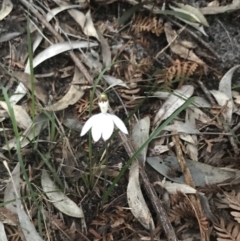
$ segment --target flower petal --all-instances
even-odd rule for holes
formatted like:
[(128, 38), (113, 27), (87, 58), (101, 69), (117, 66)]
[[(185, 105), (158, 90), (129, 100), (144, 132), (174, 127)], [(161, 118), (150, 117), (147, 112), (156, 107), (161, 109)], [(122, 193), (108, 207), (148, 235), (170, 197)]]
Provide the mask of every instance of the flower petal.
[(96, 115), (94, 115), (87, 120), (82, 129), (81, 132), (80, 136), (81, 136), (85, 135), (93, 126), (95, 122), (96, 124), (98, 120), (97, 121), (98, 117), (97, 117), (99, 114)]
[(104, 140), (104, 141), (108, 140), (111, 136), (113, 132), (114, 128), (114, 123), (112, 119), (109, 115), (108, 113), (101, 113), (105, 116), (104, 117), (101, 123), (102, 127), (102, 137)]
[(96, 142), (101, 138), (102, 132), (102, 127), (100, 123), (95, 123), (92, 128), (91, 133), (92, 131), (92, 137), (95, 142)]
[(104, 124), (105, 118), (104, 114), (100, 113), (96, 115), (94, 116), (96, 116), (96, 120), (95, 120), (93, 125), (92, 128), (92, 137), (95, 142), (96, 142), (101, 138), (102, 134), (102, 129), (103, 131), (102, 124), (103, 122)]
[(115, 115), (111, 114), (107, 114), (111, 116), (111, 118), (118, 129), (120, 129), (123, 133), (128, 134), (128, 131), (125, 125), (121, 119)]

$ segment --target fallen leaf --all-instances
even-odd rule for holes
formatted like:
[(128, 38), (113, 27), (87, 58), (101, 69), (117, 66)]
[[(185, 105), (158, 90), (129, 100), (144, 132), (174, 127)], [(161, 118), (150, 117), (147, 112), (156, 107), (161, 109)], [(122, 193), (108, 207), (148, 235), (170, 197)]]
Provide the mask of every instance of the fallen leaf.
[(206, 66), (205, 62), (203, 61), (196, 55), (194, 53), (192, 50), (187, 48), (182, 45), (180, 41), (176, 38), (178, 35), (175, 30), (172, 29), (171, 24), (167, 22), (167, 23), (164, 24), (164, 30), (166, 35), (167, 41), (170, 45), (170, 48), (172, 52), (178, 55), (184, 59), (188, 59), (189, 60), (197, 63), (201, 65)]
[(44, 110), (53, 111), (57, 111), (65, 109), (70, 105), (72, 105), (76, 103), (84, 94), (84, 91), (79, 88), (78, 86), (72, 85), (71, 86), (68, 91), (63, 97), (63, 98), (58, 101), (52, 105), (44, 107)]
[[(46, 90), (44, 88), (42, 84), (42, 82), (40, 82), (34, 77), (33, 76), (34, 86), (34, 92), (35, 96), (45, 104), (49, 103), (48, 102), (48, 94)], [(32, 87), (31, 78), (30, 74), (22, 72), (16, 72), (18, 71), (12, 73), (12, 75), (17, 79), (24, 84), (24, 86), (28, 88), (31, 92)]]
[(198, 8), (196, 8), (190, 5), (176, 2), (176, 3), (180, 8), (185, 10), (190, 13), (194, 15), (197, 20), (203, 25), (207, 27), (209, 27), (209, 25), (206, 18), (205, 17)]
[[(186, 159), (186, 162), (189, 169), (194, 182), (195, 186), (200, 187), (207, 185), (222, 183), (221, 182), (234, 180), (239, 175), (239, 171), (234, 169), (229, 170), (221, 169), (223, 168), (214, 167), (210, 165)], [(184, 174), (180, 171), (181, 169), (178, 161), (175, 156), (169, 156), (165, 158), (155, 157), (147, 157), (147, 163), (153, 167), (157, 171), (164, 176), (170, 180), (177, 183), (181, 183), (185, 184)], [(177, 171), (176, 176), (172, 174), (175, 169)]]
[[(21, 148), (26, 146), (28, 145), (30, 141), (34, 140), (41, 132), (43, 130), (48, 126), (49, 117), (48, 116), (46, 113), (41, 113), (35, 118), (33, 123), (30, 125), (28, 127), (22, 134), (20, 137), (20, 142)], [(9, 140), (7, 144), (5, 144), (2, 148), (3, 150), (7, 150), (16, 149), (16, 138), (12, 138), (14, 139)], [(49, 112), (48, 114), (50, 115)]]
[(8, 241), (8, 240), (4, 227), (3, 223), (0, 221), (0, 240), (3, 241)]
[(215, 122), (216, 121), (211, 121), (213, 120), (202, 111), (199, 108), (195, 107), (191, 107), (190, 109), (192, 110), (192, 114), (196, 120), (198, 120), (203, 123), (206, 124), (211, 124), (209, 123), (214, 124)]
[(176, 16), (178, 19), (184, 22), (193, 27), (202, 33), (206, 36), (208, 36), (204, 30), (203, 26), (201, 25), (209, 26), (206, 19), (203, 15), (198, 9), (186, 4), (176, 3), (180, 8), (172, 7), (174, 6), (169, 5), (170, 8), (177, 12), (183, 13), (186, 14), (191, 17), (194, 21), (189, 21), (186, 19), (179, 16)]
[(186, 123), (179, 121), (174, 121), (174, 123), (163, 128), (163, 130), (171, 131), (171, 132), (175, 130), (179, 133), (187, 133), (185, 134), (192, 133), (190, 134), (195, 133), (200, 133), (198, 129), (193, 125), (190, 123)]
[[(6, 187), (4, 191), (4, 199), (5, 207), (9, 210), (14, 213), (17, 213), (16, 203), (14, 202), (20, 202), (20, 200), (18, 199), (16, 199), (15, 187), (16, 189), (16, 190), (20, 190), (21, 179), (20, 176), (20, 166), (19, 161), (16, 166), (14, 168), (12, 172), (12, 177), (13, 183), (10, 178), (7, 183)], [(18, 195), (19, 197), (19, 192)], [(14, 200), (16, 201), (13, 201)]]
[[(59, 54), (72, 49), (81, 48), (86, 48), (93, 47), (99, 45), (96, 43), (90, 43), (86, 41), (75, 41), (73, 42), (64, 42), (55, 44), (47, 48), (37, 55), (33, 60), (33, 68), (37, 67), (40, 64), (44, 61)], [(10, 102), (12, 103), (16, 103), (24, 97), (27, 91), (25, 87), (21, 82), (17, 87), (14, 93), (15, 94), (10, 97)], [(28, 63), (25, 68), (25, 73), (29, 73), (30, 75), (30, 66)]]
[(218, 90), (223, 93), (230, 99), (232, 99), (232, 78), (233, 74), (236, 70), (236, 69), (240, 68), (240, 65), (235, 65), (237, 66), (232, 67), (222, 78), (220, 81), (219, 85), (219, 89)]
[(112, 61), (111, 56), (111, 52), (108, 42), (104, 37), (102, 33), (98, 30), (97, 32), (99, 37), (99, 40), (101, 44), (101, 50), (103, 65), (105, 67), (110, 67)]
[[(149, 230), (150, 228), (154, 229), (154, 223), (150, 212), (145, 201), (140, 187), (139, 178), (139, 164), (136, 159), (131, 165), (129, 173), (129, 180), (127, 188), (127, 198), (129, 206), (134, 216), (145, 228)], [(133, 130), (132, 136), (134, 145), (137, 149), (149, 138), (150, 122), (149, 116), (139, 121), (134, 125)], [(146, 159), (147, 145), (141, 152), (139, 156), (139, 160), (144, 163)]]
[(154, 119), (153, 124), (155, 128), (164, 120), (166, 119), (180, 107), (193, 95), (194, 89), (192, 86), (188, 85), (183, 85), (180, 90), (175, 90), (168, 98), (162, 106), (161, 106)]
[(49, 200), (58, 210), (67, 215), (72, 217), (79, 218), (84, 218), (84, 215), (82, 209), (62, 192), (51, 179), (48, 174), (46, 170), (42, 171), (41, 179), (41, 183), (43, 190), (45, 194), (49, 199)]
[(111, 87), (119, 86), (124, 87), (129, 89), (129, 88), (124, 81), (113, 76), (107, 75), (103, 75), (103, 77), (108, 84), (109, 85), (108, 89), (113, 88)]
[(240, 9), (240, 1), (238, 0), (234, 0), (236, 1), (232, 1), (232, 3), (224, 6), (209, 6), (201, 8), (200, 9), (201, 12), (205, 15), (209, 15), (223, 13), (230, 11), (235, 11), (239, 9)]
[(63, 125), (64, 125), (71, 130), (73, 130), (77, 132), (81, 132), (83, 126), (82, 122), (80, 122), (78, 118), (73, 115), (70, 111), (67, 111), (64, 115), (64, 117), (62, 121)]
[(175, 194), (180, 191), (181, 192), (187, 194), (194, 194), (196, 193), (196, 189), (193, 188), (188, 185), (179, 183), (175, 183), (168, 181), (164, 181), (162, 182), (158, 181), (154, 183), (154, 187), (155, 185), (159, 185), (167, 190), (167, 192), (171, 194)]
[[(147, 115), (146, 117), (140, 120), (133, 126), (132, 135), (133, 142), (135, 146), (137, 149), (141, 147), (146, 141), (149, 137), (150, 125), (150, 119)], [(145, 163), (146, 159), (147, 152), (148, 146), (146, 145), (142, 150), (138, 157), (141, 162), (142, 160), (142, 163)]]
[[(34, 68), (44, 61), (57, 55), (61, 53), (65, 52), (69, 50), (81, 48), (88, 48), (98, 46), (98, 44), (96, 43), (90, 43), (87, 41), (71, 41), (73, 42), (66, 41), (68, 42), (55, 43), (57, 44), (52, 45), (45, 49), (36, 56), (33, 60), (33, 68)], [(25, 70), (26, 73), (30, 73), (30, 66), (28, 65), (26, 65)]]
[(84, 28), (85, 18), (84, 12), (83, 14), (81, 11), (73, 9), (70, 10), (68, 10), (68, 12), (76, 22), (80, 25), (82, 29)]
[(99, 37), (93, 23), (90, 10), (88, 10), (88, 11), (85, 15), (81, 12), (77, 10), (73, 9), (72, 10), (68, 10), (69, 13), (74, 19), (81, 27), (85, 35), (94, 37), (98, 39), (99, 41)]
[[(192, 141), (186, 143), (186, 150), (190, 158), (194, 161), (198, 161), (198, 138), (196, 134), (192, 133), (190, 133), (192, 134), (188, 136), (190, 136)], [(195, 116), (192, 114), (192, 110), (189, 108), (187, 108), (186, 111), (186, 115), (185, 122), (186, 124), (191, 126), (196, 129), (197, 129), (196, 126)], [(181, 136), (180, 137), (181, 139)]]
[[(232, 120), (233, 107), (233, 103), (232, 98), (229, 98), (226, 94), (216, 90), (211, 90), (210, 92), (214, 97), (219, 105), (223, 107), (223, 110), (222, 109), (226, 122), (229, 124), (231, 124)], [(225, 105), (226, 108), (224, 108)]]
[(38, 233), (35, 228), (33, 224), (26, 213), (22, 208), (21, 200), (20, 195), (21, 180), (20, 175), (20, 164), (19, 161), (12, 172), (12, 179), (10, 178), (8, 183), (4, 192), (4, 197), (5, 207), (12, 212), (17, 214), (18, 216), (19, 222), (19, 226), (20, 226), (23, 233), (26, 241), (43, 241), (43, 240)]
[[(30, 128), (28, 127), (32, 125), (32, 121), (29, 115), (23, 107), (23, 106), (12, 104), (14, 105), (11, 105), (13, 110), (18, 127), (19, 127), (25, 130), (25, 129)], [(8, 112), (8, 113), (10, 117), (10, 113), (6, 102), (2, 101), (0, 101), (0, 104), (2, 108)]]
[(0, 12), (0, 21), (2, 20), (9, 15), (13, 8), (13, 4), (12, 4), (11, 0), (3, 0), (2, 5)]
[(149, 229), (154, 229), (155, 226), (150, 212), (145, 201), (142, 193), (140, 188), (139, 177), (139, 163), (136, 161), (134, 161), (131, 166), (129, 172), (129, 180), (127, 188), (127, 196), (128, 204), (131, 209), (131, 211), (134, 216), (146, 229), (151, 230)]
[(99, 38), (96, 30), (93, 23), (91, 15), (91, 11), (89, 9), (85, 16), (85, 20), (84, 24), (83, 31), (87, 36), (91, 36), (97, 38), (99, 41)]

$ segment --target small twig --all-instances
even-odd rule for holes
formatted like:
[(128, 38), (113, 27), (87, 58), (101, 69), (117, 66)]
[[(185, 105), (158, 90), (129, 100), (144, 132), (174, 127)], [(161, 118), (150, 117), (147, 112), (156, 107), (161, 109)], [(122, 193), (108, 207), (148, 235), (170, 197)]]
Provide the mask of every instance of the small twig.
[[(58, 33), (46, 19), (27, 1), (25, 0), (20, 0), (20, 2), (32, 12), (44, 26), (56, 37), (59, 42), (64, 42), (64, 38)], [(70, 56), (76, 65), (83, 74), (87, 80), (90, 84), (93, 84), (93, 82), (92, 78), (89, 73), (85, 67), (81, 62), (76, 56), (73, 51), (70, 51)]]
[(228, 38), (229, 38), (231, 44), (232, 50), (233, 51), (234, 51), (233, 42), (233, 41), (229, 33), (223, 24), (218, 18), (217, 20), (222, 27), (226, 33)]
[[(175, 233), (173, 228), (168, 218), (168, 216), (160, 200), (157, 196), (155, 190), (150, 182), (148, 177), (145, 171), (145, 168), (143, 167), (141, 162), (139, 162), (140, 169), (139, 167), (139, 169), (140, 175), (143, 181), (143, 184), (150, 200), (157, 215), (158, 219), (164, 230), (168, 241), (176, 241), (178, 240)], [(119, 135), (128, 154), (130, 158), (133, 156), (136, 151), (132, 144), (132, 142), (130, 142), (126, 136), (126, 135), (119, 131)]]
[(163, 209), (163, 205), (159, 198), (158, 198), (155, 190), (150, 182), (148, 177), (143, 166), (140, 165), (140, 174), (143, 181), (143, 183), (145, 190), (147, 193), (152, 203), (153, 207), (156, 212), (161, 225), (162, 225), (168, 241), (176, 241), (178, 240), (175, 233), (173, 228), (170, 222), (167, 214), (164, 208)]
[[(229, 140), (233, 148), (235, 154), (238, 155), (240, 151), (238, 145), (236, 143), (234, 136), (232, 135), (233, 136), (229, 136)], [(223, 127), (226, 133), (227, 132), (229, 131), (227, 125), (224, 124)]]
[(232, 127), (232, 132), (235, 133), (240, 127), (240, 122), (238, 122), (238, 123), (233, 129)]
[(175, 133), (171, 133), (167, 134), (159, 135), (152, 139), (156, 139), (164, 137), (170, 137), (176, 135), (183, 135), (185, 134), (202, 136), (200, 135), (218, 135), (229, 136), (233, 136), (233, 134), (232, 133), (228, 133), (214, 132), (198, 132), (200, 133), (192, 132), (187, 132), (189, 133), (183, 132), (179, 132)]
[[(186, 162), (181, 149), (179, 137), (176, 135), (173, 136), (173, 140), (176, 150), (177, 158), (182, 171), (183, 172), (186, 184), (194, 188), (195, 188), (195, 185), (193, 179)], [(200, 222), (203, 218), (206, 219), (206, 218), (203, 212), (200, 200), (198, 194), (194, 195), (189, 194), (191, 195), (189, 195), (190, 202), (192, 206), (194, 211), (195, 211), (196, 217), (199, 223), (199, 226), (201, 234), (201, 240), (204, 241), (209, 241), (209, 236), (207, 230), (208, 229), (203, 228)], [(175, 134), (176, 132), (177, 131), (173, 132)]]
[(180, 30), (177, 35), (175, 35), (171, 42), (160, 51), (156, 54), (155, 58), (156, 60), (159, 56), (160, 55), (164, 52), (165, 52), (166, 49), (169, 48), (172, 43), (178, 38), (181, 33), (186, 27), (184, 25)]
[[(219, 55), (215, 52), (217, 51), (214, 51), (208, 43), (207, 43), (196, 34), (192, 31), (190, 29), (186, 28), (185, 31), (186, 31), (190, 34), (205, 47), (216, 57), (219, 59), (221, 59)], [(171, 18), (171, 19), (168, 20), (175, 24), (181, 28), (184, 26), (180, 23), (176, 21)]]
[(199, 80), (197, 81), (201, 88), (204, 93), (208, 99), (210, 101), (211, 105), (215, 105), (216, 102), (214, 100), (211, 94), (207, 88), (205, 86), (202, 81)]

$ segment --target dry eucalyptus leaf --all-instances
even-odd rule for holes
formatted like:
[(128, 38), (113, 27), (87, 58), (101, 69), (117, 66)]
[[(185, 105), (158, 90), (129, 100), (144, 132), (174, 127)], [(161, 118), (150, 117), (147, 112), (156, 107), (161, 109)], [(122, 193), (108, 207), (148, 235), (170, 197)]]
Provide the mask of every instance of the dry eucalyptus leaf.
[(200, 133), (198, 129), (193, 125), (190, 123), (186, 123), (179, 121), (174, 121), (174, 123), (163, 128), (163, 130), (171, 131), (171, 132), (175, 130), (179, 133), (184, 133), (188, 134), (188, 133), (192, 134), (193, 133)]
[(180, 3), (176, 3), (180, 8), (185, 10), (195, 16), (196, 19), (200, 21), (198, 22), (201, 22), (201, 24), (207, 27), (209, 27), (209, 25), (206, 18), (204, 16), (199, 9), (187, 4)]
[[(195, 20), (195, 22), (192, 22), (185, 19), (181, 17), (176, 16), (178, 19), (186, 23), (199, 31), (206, 36), (208, 36), (205, 31), (202, 25), (208, 26), (207, 20), (205, 18), (199, 10), (189, 5), (185, 4), (177, 4), (182, 8), (177, 8), (170, 5), (170, 8), (177, 12), (183, 13), (187, 15)], [(204, 24), (202, 22), (203, 20)]]
[(214, 124), (216, 122), (213, 122), (211, 118), (208, 116), (202, 111), (199, 108), (195, 107), (188, 107), (187, 110), (188, 108), (192, 110), (192, 114), (195, 119), (200, 121), (205, 124), (210, 124), (210, 123)]
[[(52, 9), (48, 12), (46, 16), (46, 20), (49, 22), (59, 13), (65, 10), (72, 8), (76, 8), (79, 6), (77, 5), (68, 5), (66, 6), (62, 6)], [(43, 34), (39, 32), (38, 32), (37, 36), (34, 41), (33, 44), (33, 52), (35, 52), (35, 51), (40, 44), (43, 38)], [(35, 29), (35, 25), (33, 30), (32, 28), (32, 31), (36, 30)], [(28, 60), (28, 65), (29, 63), (29, 58)]]
[[(10, 99), (11, 104), (12, 103), (16, 103), (22, 99), (25, 95), (27, 93), (27, 89), (25, 87), (22, 83), (20, 83), (15, 91), (15, 94), (17, 95), (13, 95)], [(76, 5), (72, 5), (70, 6), (62, 6), (58, 8), (56, 8), (50, 11), (46, 16), (46, 20), (49, 21), (57, 14), (62, 11), (73, 7), (77, 7)], [(33, 54), (37, 48), (40, 44), (43, 38), (42, 34), (40, 33), (39, 32), (33, 44)], [(30, 70), (29, 66), (30, 66), (29, 62), (29, 58), (25, 67), (25, 72), (30, 74)], [(36, 27), (34, 27), (33, 32), (35, 28)]]
[(238, 105), (240, 105), (240, 93), (236, 91), (232, 91), (232, 94), (234, 99), (234, 103)]
[[(32, 121), (30, 117), (26, 111), (23, 107), (23, 106), (13, 104), (12, 107), (18, 127), (23, 128), (21, 129), (26, 129), (30, 126), (32, 125)], [(7, 111), (9, 115), (10, 115), (8, 107), (6, 103), (7, 102), (1, 101), (0, 100), (0, 104), (3, 109)]]
[[(25, 130), (20, 138), (20, 143), (21, 147), (24, 147), (28, 145), (30, 141), (34, 140), (41, 132), (44, 128), (45, 129), (48, 125), (49, 118), (46, 113), (41, 113), (34, 119), (34, 123), (32, 124)], [(7, 150), (16, 149), (16, 138), (12, 138), (14, 139), (9, 140), (7, 144), (2, 147), (3, 150)]]
[[(57, 43), (55, 44), (50, 46), (38, 54), (33, 60), (33, 68), (34, 68), (44, 61), (57, 55), (61, 53), (65, 52), (69, 50), (81, 48), (88, 48), (98, 46), (98, 44), (96, 43), (90, 43), (87, 41), (74, 41), (70, 42), (69, 41), (65, 42)], [(28, 65), (26, 65), (25, 70), (26, 73), (30, 73), (30, 66)]]
[[(35, 96), (45, 104), (49, 103), (48, 102), (48, 96), (47, 91), (43, 88), (42, 84), (44, 83), (38, 81), (35, 77), (33, 77), (34, 85), (34, 92)], [(21, 82), (23, 83), (25, 87), (26, 87), (31, 91), (32, 88), (31, 77), (28, 73), (20, 72), (14, 72), (11, 74)]]
[(91, 13), (89, 9), (85, 16), (82, 12), (81, 12), (77, 10), (73, 9), (72, 10), (68, 10), (69, 13), (74, 19), (81, 27), (85, 35), (97, 38), (99, 41), (99, 37), (95, 28), (91, 17)]
[(17, 211), (19, 219), (20, 226), (23, 233), (26, 241), (44, 241), (40, 236), (36, 230), (32, 221), (26, 213), (24, 209), (23, 209), (21, 204), (17, 203)]
[(86, 36), (91, 36), (97, 38), (99, 41), (99, 38), (96, 30), (93, 23), (90, 10), (89, 9), (85, 16), (85, 20), (83, 30), (84, 34), (88, 35)]
[(218, 0), (214, 0), (206, 5), (209, 7), (218, 7), (220, 4)]
[[(139, 178), (139, 164), (136, 159), (132, 164), (130, 168), (129, 175), (129, 182), (127, 188), (127, 197), (129, 206), (135, 218), (147, 229), (154, 228), (154, 223), (150, 212), (147, 206), (145, 201), (140, 187)], [(132, 139), (136, 149), (140, 148), (145, 141), (149, 138), (150, 122), (150, 117), (145, 117), (136, 123), (133, 128)], [(139, 160), (145, 164), (147, 149), (147, 145), (141, 152), (139, 156)]]
[(139, 165), (138, 161), (134, 161), (131, 166), (129, 172), (129, 182), (127, 188), (127, 196), (128, 204), (131, 209), (131, 211), (134, 216), (147, 230), (153, 229), (153, 231), (155, 226), (151, 214), (144, 199), (142, 192), (140, 188), (139, 177)]
[(41, 183), (43, 190), (45, 194), (49, 199), (49, 200), (58, 210), (67, 215), (72, 217), (79, 218), (84, 218), (84, 215), (82, 209), (74, 202), (65, 195), (56, 185), (51, 179), (48, 174), (46, 170), (42, 171), (41, 179)]
[(82, 72), (81, 73), (77, 66), (75, 66), (74, 71), (74, 75), (72, 80), (72, 84), (82, 84), (80, 85), (86, 84), (86, 80)]
[[(211, 90), (210, 92), (214, 97), (219, 105), (223, 107), (223, 117), (224, 116), (227, 123), (230, 124), (231, 124), (232, 120), (233, 108), (233, 103), (232, 98), (229, 98), (226, 94), (216, 90)], [(225, 105), (226, 108), (224, 108)]]
[(67, 111), (64, 115), (64, 117), (62, 121), (63, 125), (64, 125), (71, 130), (73, 130), (77, 132), (81, 132), (83, 125), (83, 123), (79, 121), (79, 119), (75, 117), (72, 113), (68, 112)]
[[(18, 162), (16, 166), (14, 168), (12, 172), (12, 175), (13, 183), (10, 177), (8, 181), (6, 187), (4, 191), (4, 199), (5, 207), (9, 210), (14, 213), (18, 213), (17, 212), (16, 202), (21, 202), (20, 199), (16, 199), (16, 196), (15, 189), (16, 188), (17, 191), (20, 190), (21, 183), (20, 172), (20, 163)], [(18, 193), (17, 195), (19, 196), (20, 194)], [(12, 200), (16, 200), (12, 202), (11, 202)], [(15, 188), (13, 187), (15, 186)]]
[[(188, 107), (192, 107), (207, 108), (211, 108), (211, 103), (207, 100), (206, 99), (206, 98), (199, 96), (194, 96), (193, 104), (189, 104), (191, 105)], [(171, 93), (164, 91), (157, 91), (153, 93), (153, 97), (156, 97), (160, 99), (165, 100), (169, 97)]]
[(170, 45), (170, 48), (173, 53), (177, 54), (184, 59), (187, 59), (194, 62), (198, 63), (198, 64), (206, 66), (205, 62), (203, 61), (196, 55), (194, 53), (192, 50), (187, 48), (183, 46), (179, 40), (175, 39), (178, 35), (175, 30), (172, 29), (171, 24), (167, 22), (167, 23), (164, 24), (164, 30), (166, 35), (167, 41)]
[(200, 9), (201, 13), (205, 15), (209, 15), (223, 13), (232, 11), (236, 11), (236, 10), (240, 9), (240, 1), (238, 0), (233, 0), (232, 3), (224, 6), (209, 6), (201, 8)]
[(101, 45), (101, 50), (103, 65), (105, 67), (110, 67), (112, 61), (111, 56), (111, 51), (109, 45), (107, 41), (104, 37), (102, 33), (99, 31), (97, 31)]
[[(133, 126), (132, 135), (133, 142), (135, 146), (137, 149), (141, 147), (146, 141), (149, 137), (150, 125), (150, 119), (147, 115), (146, 117), (140, 120)], [(146, 159), (147, 152), (148, 146), (146, 145), (141, 152), (138, 157), (138, 159), (144, 163), (145, 163)]]
[[(239, 176), (239, 171), (235, 170), (236, 169), (227, 170), (202, 163), (193, 161), (186, 158), (186, 162), (189, 169), (194, 182), (195, 186), (200, 187), (207, 185), (222, 183), (221, 182), (234, 180), (235, 178)], [(165, 158), (161, 158), (159, 157), (147, 157), (147, 163), (153, 167), (157, 171), (164, 176), (170, 180), (177, 183), (185, 183), (184, 174), (180, 171), (181, 169), (178, 162), (177, 157), (173, 156), (169, 156)], [(171, 175), (173, 170), (177, 170), (178, 174), (175, 176)]]
[(13, 8), (13, 4), (12, 4), (11, 0), (3, 0), (2, 5), (0, 12), (0, 21), (4, 19), (5, 17), (9, 15)]
[(23, 33), (21, 32), (12, 32), (10, 33), (3, 33), (0, 37), (0, 43), (6, 42), (11, 40), (17, 37)]
[(154, 183), (154, 187), (155, 185), (159, 185), (167, 190), (167, 192), (171, 194), (175, 194), (180, 191), (181, 192), (187, 194), (194, 194), (196, 193), (196, 189), (193, 188), (188, 185), (179, 183), (175, 183), (168, 181), (164, 181), (162, 182), (158, 181)]
[[(90, 43), (86, 41), (75, 41), (70, 43), (68, 42), (58, 43), (51, 46), (44, 50), (36, 56), (33, 60), (33, 68), (37, 67), (40, 64), (44, 61), (59, 54), (72, 49), (81, 48), (86, 48), (93, 47), (99, 45), (96, 43)], [(12, 103), (16, 103), (22, 99), (25, 95), (27, 91), (25, 87), (21, 82), (17, 87), (15, 91), (15, 94), (10, 97), (10, 102)], [(29, 73), (30, 75), (30, 66), (28, 63), (25, 68), (25, 73)]]
[(52, 105), (45, 107), (44, 110), (53, 111), (57, 111), (65, 109), (70, 105), (72, 105), (76, 103), (84, 94), (84, 91), (79, 88), (78, 86), (72, 85), (68, 91), (63, 97), (63, 98), (58, 101)]
[(119, 79), (116, 78), (116, 77), (108, 75), (103, 75), (103, 77), (108, 84), (109, 85), (108, 89), (113, 88), (111, 87), (119, 86), (124, 87), (129, 89), (129, 88), (123, 80)]
[(80, 11), (73, 9), (69, 10), (68, 11), (68, 12), (76, 22), (80, 25), (82, 29), (84, 28), (85, 18), (84, 12), (83, 14), (81, 11)]
[(3, 241), (8, 241), (8, 239), (4, 228), (4, 224), (0, 221), (0, 240)]
[(194, 89), (192, 86), (188, 85), (183, 85), (180, 90), (175, 90), (168, 98), (165, 102), (160, 108), (155, 117), (154, 120), (153, 124), (155, 128), (164, 120), (166, 119), (180, 107), (193, 95)]
[(219, 88), (218, 90), (223, 93), (227, 95), (226, 96), (230, 99), (232, 99), (232, 78), (233, 74), (236, 70), (236, 69), (240, 68), (240, 65), (235, 65), (237, 66), (232, 67), (222, 78), (219, 84)]
[[(190, 158), (194, 161), (198, 161), (198, 138), (196, 134), (195, 136), (192, 132), (190, 136), (189, 134), (190, 138), (191, 136), (192, 142), (187, 142), (186, 145), (186, 150)], [(196, 129), (196, 121), (194, 115), (192, 113), (191, 109), (187, 108), (186, 111), (186, 119), (185, 117), (186, 124), (192, 126)]]
[(22, 207), (20, 196), (20, 190), (22, 179), (21, 181), (20, 174), (20, 166), (19, 161), (12, 172), (12, 179), (10, 178), (5, 190), (4, 195), (4, 202), (7, 202), (6, 203), (5, 207), (12, 212), (17, 214), (18, 216), (19, 221), (19, 225), (26, 241), (43, 241), (43, 240), (38, 233), (35, 228), (32, 222), (29, 218), (29, 217), (26, 213)]

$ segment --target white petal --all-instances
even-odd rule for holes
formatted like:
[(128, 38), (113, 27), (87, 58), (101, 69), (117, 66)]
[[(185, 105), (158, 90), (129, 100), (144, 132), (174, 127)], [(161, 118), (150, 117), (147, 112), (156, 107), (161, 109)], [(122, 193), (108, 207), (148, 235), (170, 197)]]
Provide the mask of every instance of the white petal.
[(128, 131), (125, 125), (121, 119), (115, 115), (109, 114), (107, 115), (111, 116), (111, 118), (118, 129), (120, 129), (123, 133), (128, 134)]
[(91, 131), (92, 133), (92, 137), (95, 142), (96, 142), (101, 138), (102, 132), (102, 127), (100, 123), (94, 123), (94, 124)]
[(98, 116), (99, 114), (95, 115), (94, 115), (87, 120), (82, 129), (81, 132), (80, 136), (81, 136), (85, 135), (93, 126), (95, 122), (96, 124), (98, 120)]
[(103, 122), (104, 124), (105, 118), (104, 114), (100, 113), (96, 115), (97, 117), (92, 127), (92, 136), (94, 141), (96, 142), (101, 138), (102, 134), (102, 129), (103, 131), (102, 124)]
[(110, 114), (104, 113), (106, 114), (103, 114), (104, 116), (102, 124), (101, 122), (102, 126), (102, 136), (104, 140), (104, 141), (108, 140), (111, 136), (113, 132), (114, 128), (114, 123), (112, 119), (109, 115)]

